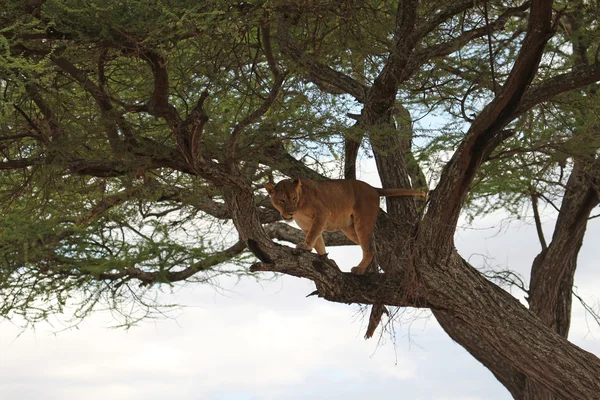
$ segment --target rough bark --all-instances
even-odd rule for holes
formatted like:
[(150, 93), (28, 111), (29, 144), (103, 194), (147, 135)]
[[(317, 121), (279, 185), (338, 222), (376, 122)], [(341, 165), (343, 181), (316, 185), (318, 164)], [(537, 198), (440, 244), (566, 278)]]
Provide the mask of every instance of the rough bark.
[(529, 300), (531, 310), (549, 327), (562, 336), (566, 337), (569, 329), (571, 297), (572, 283), (577, 263), (577, 257), (584, 237), (588, 219), (593, 208), (597, 206), (599, 201), (597, 193), (593, 186), (594, 182), (600, 179), (599, 168), (592, 163), (577, 159), (567, 184), (566, 191), (559, 213), (551, 243), (546, 250), (541, 252), (534, 261), (531, 273)]
[[(600, 169), (594, 155), (590, 154), (586, 157), (577, 157), (568, 181), (551, 242), (534, 260), (531, 272), (529, 298), (530, 310), (538, 316), (543, 323), (559, 335), (566, 338), (570, 328), (573, 283), (577, 264), (577, 259), (584, 237), (588, 219), (593, 208), (597, 206), (600, 200), (595, 188), (600, 177)], [(549, 399), (557, 399), (555, 395), (542, 388), (538, 384), (527, 379), (523, 398), (528, 400)]]
[(505, 387), (511, 394), (517, 400), (523, 399), (523, 391), (525, 387), (526, 377), (522, 372), (517, 369), (495, 348), (488, 343), (478, 334), (471, 330), (450, 314), (446, 312), (433, 310), (433, 314), (443, 329), (451, 338), (462, 346), (475, 358), (488, 368), (494, 375)]
[(358, 154), (360, 147), (360, 142), (355, 139), (350, 137), (346, 137), (344, 143), (344, 179), (356, 179), (356, 162)]

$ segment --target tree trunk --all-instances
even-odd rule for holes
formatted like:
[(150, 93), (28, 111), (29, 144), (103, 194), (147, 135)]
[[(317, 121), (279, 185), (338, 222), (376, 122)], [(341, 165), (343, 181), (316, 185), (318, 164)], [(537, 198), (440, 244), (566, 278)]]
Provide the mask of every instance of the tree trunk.
[[(558, 334), (511, 295), (487, 280), (461, 257), (454, 248), (453, 237), (463, 202), (480, 167), (492, 150), (506, 138), (504, 129), (522, 110), (519, 106), (537, 71), (546, 43), (552, 35), (552, 3), (544, 0), (533, 0), (531, 7), (527, 33), (517, 59), (504, 85), (496, 97), (478, 116), (440, 177), (440, 181), (431, 197), (425, 217), (419, 219), (414, 203), (391, 200), (388, 204), (389, 216), (381, 216), (375, 231), (378, 261), (386, 273), (359, 277), (343, 273), (332, 263), (323, 257), (275, 245), (254, 225), (256, 218), (244, 218), (245, 210), (252, 207), (250, 196), (235, 188), (226, 200), (242, 238), (262, 262), (256, 269), (280, 272), (313, 280), (317, 286), (316, 294), (331, 301), (430, 308), (448, 333), (485, 365), (505, 384), (515, 398), (523, 398), (535, 385), (554, 396), (571, 399), (591, 399), (600, 397), (600, 359), (574, 345)], [(398, 3), (397, 29), (394, 35), (395, 46), (380, 74), (366, 93), (359, 85), (344, 85), (349, 93), (355, 93), (365, 103), (360, 123), (371, 141), (383, 187), (407, 187), (411, 186), (405, 155), (410, 148), (404, 125), (397, 130), (392, 120), (399, 83), (405, 78), (404, 69), (414, 47), (414, 32), (417, 2), (406, 0)], [(288, 46), (287, 51), (293, 59), (303, 60), (293, 47)], [(306, 68), (318, 75), (321, 68), (318, 64), (308, 63)], [(331, 71), (325, 70), (322, 75), (333, 79)], [(560, 278), (568, 280), (569, 274), (563, 273)], [(569, 245), (578, 247), (575, 240)], [(563, 300), (561, 309), (567, 309)]]
[[(593, 208), (598, 205), (599, 199), (594, 186), (600, 175), (598, 166), (594, 154), (588, 156), (576, 158), (573, 169), (566, 186), (565, 193), (550, 245), (537, 256), (533, 263), (531, 274), (529, 298), (530, 308), (541, 320), (547, 326), (565, 339), (568, 335), (570, 325), (573, 283), (577, 264), (577, 259), (584, 237), (588, 219)], [(558, 398), (544, 388), (527, 378), (523, 399), (529, 400), (553, 400)]]

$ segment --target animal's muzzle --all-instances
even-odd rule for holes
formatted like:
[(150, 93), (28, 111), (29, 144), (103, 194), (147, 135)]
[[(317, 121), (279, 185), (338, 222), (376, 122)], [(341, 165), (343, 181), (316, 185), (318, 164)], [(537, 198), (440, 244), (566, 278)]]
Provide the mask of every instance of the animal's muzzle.
[(293, 219), (293, 214), (288, 214), (287, 216), (283, 214), (281, 214), (281, 216), (284, 220), (288, 221), (292, 221)]

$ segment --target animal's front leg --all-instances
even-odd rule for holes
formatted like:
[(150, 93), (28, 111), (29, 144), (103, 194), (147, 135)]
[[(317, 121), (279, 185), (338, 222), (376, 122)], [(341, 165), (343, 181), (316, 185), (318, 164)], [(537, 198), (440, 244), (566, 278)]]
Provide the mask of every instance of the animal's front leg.
[(321, 255), (325, 255), (326, 253), (326, 251), (324, 241), (322, 234), (317, 238), (317, 240), (315, 244), (315, 248), (318, 254)]
[(363, 253), (363, 257), (359, 264), (351, 269), (351, 273), (357, 275), (363, 275), (374, 257), (373, 244), (373, 233), (375, 226), (377, 217), (376, 213), (369, 213), (370, 209), (365, 212), (363, 212), (361, 218), (357, 215), (354, 220), (355, 235), (361, 247)]
[[(325, 249), (323, 240), (321, 235), (326, 223), (327, 219), (327, 215), (318, 215), (313, 219), (312, 224), (306, 232), (306, 237), (304, 243), (297, 244), (295, 248), (310, 251), (317, 245), (317, 252), (320, 254), (324, 254)], [(319, 252), (322, 251), (323, 253)]]

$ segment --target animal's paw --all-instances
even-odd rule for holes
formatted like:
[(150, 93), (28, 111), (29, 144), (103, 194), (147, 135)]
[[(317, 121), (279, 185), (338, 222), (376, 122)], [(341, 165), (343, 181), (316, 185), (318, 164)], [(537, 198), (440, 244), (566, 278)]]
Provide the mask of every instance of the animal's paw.
[(308, 251), (312, 251), (312, 247), (311, 247), (305, 243), (300, 243), (296, 245), (296, 249), (304, 250)]
[(351, 269), (351, 273), (355, 275), (364, 275), (365, 271), (365, 270), (357, 266), (358, 267), (354, 267)]

